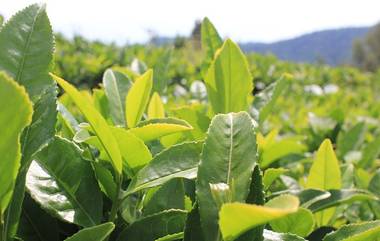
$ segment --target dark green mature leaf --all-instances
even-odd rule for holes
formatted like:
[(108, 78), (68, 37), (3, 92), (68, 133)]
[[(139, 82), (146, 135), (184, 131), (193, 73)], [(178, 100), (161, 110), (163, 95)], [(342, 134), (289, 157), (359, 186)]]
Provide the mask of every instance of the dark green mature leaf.
[(51, 142), (35, 156), (35, 161), (33, 161), (28, 172), (26, 186), (34, 199), (46, 210), (63, 220), (77, 224), (85, 227), (89, 227), (100, 223), (102, 216), (103, 205), (101, 193), (99, 189), (91, 166), (89, 162), (83, 159), (81, 151), (75, 144), (62, 138), (57, 137)]
[(183, 181), (182, 179), (177, 178), (171, 180), (164, 184), (156, 191), (145, 206), (143, 210), (143, 215), (146, 216), (161, 212), (165, 210), (172, 209), (185, 210), (185, 193)]
[(357, 201), (373, 200), (377, 200), (376, 196), (369, 192), (365, 190), (355, 189), (342, 189), (340, 190), (329, 190), (327, 191), (331, 194), (328, 198), (322, 199), (316, 202), (315, 202), (309, 206), (307, 208), (314, 212), (316, 212), (327, 208), (332, 207), (343, 204), (350, 203)]
[(169, 210), (149, 216), (145, 217), (133, 223), (122, 231), (116, 241), (151, 241), (172, 234), (176, 234), (182, 232), (184, 228), (186, 217), (187, 212), (182, 210)]
[(59, 241), (59, 230), (58, 226), (57, 221), (44, 211), (30, 196), (31, 195), (26, 195), (23, 205), (23, 209), (20, 221), (19, 229), (17, 235), (17, 237), (21, 238), (27, 241)]
[(204, 239), (202, 234), (202, 230), (201, 226), (200, 219), (198, 204), (196, 203), (191, 211), (187, 216), (184, 233), (184, 241), (204, 241)]
[(0, 217), (2, 217), (11, 199), (20, 165), (21, 155), (20, 137), (23, 130), (32, 120), (32, 104), (24, 88), (18, 84), (4, 73), (0, 71), (0, 94), (1, 98), (0, 105), (0, 124), (2, 127), (0, 142), (0, 153), (1, 157), (0, 166)]
[(325, 241), (375, 241), (379, 240), (380, 234), (380, 221), (371, 221), (373, 222), (368, 222), (356, 224), (352, 224), (348, 225), (342, 227), (336, 231), (325, 236), (326, 237), (322, 240)]
[(101, 241), (106, 240), (107, 236), (108, 237), (115, 227), (115, 226), (112, 222), (108, 222), (100, 225), (83, 229), (78, 232), (72, 236), (64, 240), (67, 241)]
[(158, 186), (174, 178), (181, 177), (191, 179), (196, 178), (197, 169), (199, 162), (202, 143), (191, 142), (189, 143), (185, 143), (173, 146), (156, 155), (149, 164), (140, 170), (132, 180), (127, 190), (126, 195), (148, 188)]
[[(264, 190), (263, 179), (259, 165), (256, 165), (252, 174), (252, 179), (250, 189), (250, 191), (247, 198), (246, 203), (260, 205), (264, 205), (265, 203), (265, 195)], [(263, 235), (264, 225), (255, 228), (251, 230), (240, 236), (237, 240), (240, 241), (263, 241)]]
[(55, 85), (46, 90), (46, 91), (34, 104), (34, 112), (32, 118), (32, 124), (25, 129), (21, 137), (22, 151), (21, 167), (19, 171), (13, 196), (5, 217), (5, 227), (8, 237), (11, 237), (15, 235), (17, 230), (18, 220), (21, 214), (22, 203), (24, 196), (26, 175), (32, 159), (32, 155), (49, 142), (53, 138), (55, 131), (55, 125), (57, 112), (56, 109), (56, 88)]
[(51, 64), (53, 52), (53, 38), (52, 31), (48, 17), (45, 10), (45, 5), (34, 4), (22, 10), (12, 17), (3, 27), (0, 32), (0, 70), (4, 70), (15, 80), (26, 88), (32, 101), (35, 102), (43, 92), (53, 84), (53, 82), (48, 74), (51, 68)]
[(373, 200), (377, 200), (375, 195), (365, 190), (355, 189), (351, 189), (329, 190), (325, 191), (313, 189), (304, 189), (306, 190), (290, 191), (291, 195), (295, 195), (300, 199), (301, 206), (309, 209), (314, 212), (317, 212), (327, 208), (337, 206), (342, 204), (351, 203), (356, 201)]
[(262, 91), (257, 95), (256, 95), (254, 99), (253, 106), (257, 112), (258, 113), (254, 113), (255, 118), (259, 123), (263, 123), (266, 119), (272, 110), (277, 100), (281, 95), (286, 90), (289, 85), (291, 80), (293, 77), (292, 76), (288, 74), (284, 74), (282, 77), (275, 82), (270, 85)]
[(216, 51), (223, 45), (223, 41), (216, 29), (209, 19), (206, 17), (203, 21), (201, 27), (201, 36), (202, 48), (205, 53), (204, 63), (202, 65), (202, 74), (204, 77), (211, 63), (214, 58)]
[(117, 125), (126, 126), (125, 121), (125, 99), (127, 95), (128, 91), (132, 85), (132, 81), (126, 77), (123, 73), (118, 72), (111, 69), (107, 69), (103, 76), (103, 83), (104, 89), (108, 100), (110, 111), (109, 109), (114, 124)]
[(264, 241), (307, 241), (301, 237), (298, 236), (293, 234), (283, 233), (279, 233), (268, 230), (264, 230)]
[(182, 232), (179, 233), (171, 234), (163, 237), (161, 238), (156, 239), (155, 241), (167, 241), (182, 240), (182, 239), (184, 235), (184, 233)]
[(337, 151), (338, 155), (342, 160), (346, 154), (350, 151), (358, 149), (364, 140), (364, 136), (366, 128), (366, 126), (364, 122), (360, 122), (353, 126), (352, 128), (345, 132), (340, 132), (338, 137), (337, 146)]
[(251, 177), (256, 161), (256, 138), (252, 120), (247, 113), (243, 112), (238, 113), (222, 114), (215, 116), (211, 123), (204, 146), (198, 170), (197, 187), (197, 195), (199, 206), (202, 227), (204, 236), (206, 240), (216, 240), (219, 235), (218, 218), (218, 208), (213, 198), (210, 188), (210, 184), (226, 183), (231, 189), (233, 194), (231, 201), (245, 202), (249, 192), (249, 186), (251, 182)]
[(251, 94), (253, 87), (253, 81), (244, 55), (241, 51), (237, 44), (228, 39), (227, 39), (220, 50), (216, 53), (215, 58), (210, 67), (205, 77), (205, 82), (207, 90), (209, 102), (214, 113), (225, 113), (243, 111), (248, 110), (248, 100)]

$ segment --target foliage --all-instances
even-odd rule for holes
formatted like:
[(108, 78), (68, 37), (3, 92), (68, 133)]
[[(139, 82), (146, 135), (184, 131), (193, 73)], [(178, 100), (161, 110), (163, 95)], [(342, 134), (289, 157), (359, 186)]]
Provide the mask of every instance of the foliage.
[[(50, 240), (124, 240), (143, 241), (162, 240), (207, 241), (235, 241), (310, 240), (319, 235), (319, 240), (375, 240), (380, 236), (379, 171), (380, 138), (378, 92), (377, 74), (366, 74), (349, 67), (332, 68), (320, 65), (297, 64), (279, 61), (272, 56), (245, 55), (231, 39), (223, 40), (209, 19), (205, 19), (194, 35), (201, 33), (202, 51), (190, 41), (178, 48), (133, 45), (129, 48), (90, 42), (77, 37), (72, 44), (58, 35), (55, 65), (53, 70), (53, 36), (44, 6), (36, 4), (25, 8), (5, 23), (0, 31), (0, 123), (3, 127), (0, 143), (0, 181), (0, 240)], [(57, 83), (62, 90), (57, 97)]]

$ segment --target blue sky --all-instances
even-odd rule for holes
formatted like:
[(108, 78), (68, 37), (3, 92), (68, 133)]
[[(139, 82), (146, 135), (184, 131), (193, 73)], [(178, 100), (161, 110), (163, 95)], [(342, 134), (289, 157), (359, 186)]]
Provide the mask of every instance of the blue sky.
[[(305, 33), (324, 29), (351, 26), (364, 26), (374, 24), (380, 20), (380, 0), (374, 0), (227, 0), (109, 0), (105, 1), (99, 0), (46, 0), (48, 13), (52, 23), (54, 30), (62, 32), (69, 36), (79, 33), (91, 39), (100, 39), (106, 41), (115, 41), (121, 44), (127, 41), (132, 42), (143, 42), (149, 38), (148, 29), (161, 35), (172, 36), (179, 34), (185, 35), (189, 34), (196, 20), (208, 16), (217, 27), (221, 35), (230, 37), (236, 41), (260, 41), (269, 42), (292, 37)], [(16, 11), (36, 1), (24, 0), (0, 0), (0, 13), (8, 17)]]

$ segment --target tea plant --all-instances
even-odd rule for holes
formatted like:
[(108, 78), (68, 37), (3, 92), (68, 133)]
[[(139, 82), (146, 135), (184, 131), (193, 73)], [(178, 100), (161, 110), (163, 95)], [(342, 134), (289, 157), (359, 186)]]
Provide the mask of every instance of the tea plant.
[[(202, 23), (202, 45), (205, 54), (200, 73), (205, 81), (197, 87), (207, 90), (207, 100), (200, 94), (173, 101), (166, 86), (167, 79), (139, 62), (137, 68), (119, 67), (109, 68), (104, 72), (102, 85), (90, 91), (80, 91), (66, 80), (52, 73), (54, 44), (52, 31), (44, 6), (35, 4), (19, 12), (4, 24), (0, 32), (0, 123), (4, 127), (0, 139), (0, 223), (0, 241), (21, 240), (70, 240), (161, 241), (165, 240), (204, 241), (260, 240), (275, 241), (322, 240), (326, 241), (351, 240), (378, 240), (380, 236), (379, 173), (375, 161), (380, 151), (378, 138), (362, 147), (366, 124), (360, 123), (350, 129), (339, 132), (336, 143), (326, 139), (322, 141), (314, 156), (307, 154), (308, 146), (303, 143), (303, 138), (297, 135), (281, 136), (278, 129), (267, 131), (266, 123), (281, 98), (293, 93), (286, 91), (294, 80), (292, 75), (285, 73), (274, 83), (253, 96), (253, 79), (246, 57), (231, 39), (223, 40), (207, 17)], [(317, 141), (327, 136), (319, 131), (328, 124), (337, 127), (337, 122), (314, 117), (311, 127)], [(354, 157), (359, 149), (363, 150), (363, 157)], [(57, 98), (58, 86), (63, 90), (62, 95)], [(182, 106), (173, 108), (179, 102)]]

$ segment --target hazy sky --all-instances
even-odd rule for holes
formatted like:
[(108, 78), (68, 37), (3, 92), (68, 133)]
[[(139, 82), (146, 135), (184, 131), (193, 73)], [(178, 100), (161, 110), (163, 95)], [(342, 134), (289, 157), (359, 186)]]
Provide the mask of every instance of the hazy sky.
[[(178, 34), (186, 35), (190, 33), (196, 19), (201, 19), (207, 15), (215, 25), (222, 35), (230, 37), (236, 41), (263, 41), (268, 42), (291, 37), (304, 33), (329, 28), (371, 25), (380, 21), (380, 0), (374, 0), (131, 0), (109, 0), (105, 1), (97, 0), (46, 0), (48, 13), (55, 31), (60, 31), (70, 36), (74, 33), (79, 33), (89, 38), (121, 43), (128, 42), (145, 41), (149, 38), (148, 30), (153, 30), (163, 36), (174, 36)], [(16, 11), (36, 1), (26, 0), (0, 0), (0, 13), (8, 17)]]

